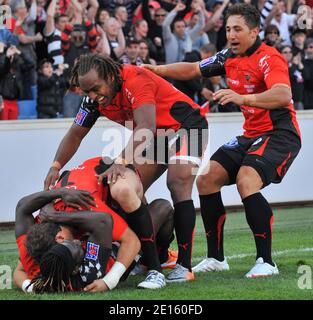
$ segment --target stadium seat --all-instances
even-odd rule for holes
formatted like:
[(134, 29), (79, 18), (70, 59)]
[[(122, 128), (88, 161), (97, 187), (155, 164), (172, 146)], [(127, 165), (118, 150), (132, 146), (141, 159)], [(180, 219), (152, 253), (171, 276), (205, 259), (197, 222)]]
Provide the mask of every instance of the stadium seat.
[(37, 85), (35, 85), (31, 87), (32, 96), (32, 100), (36, 100), (37, 98)]
[(37, 119), (36, 102), (36, 100), (20, 100), (19, 102), (18, 100), (19, 114), (18, 118), (19, 120), (26, 119)]

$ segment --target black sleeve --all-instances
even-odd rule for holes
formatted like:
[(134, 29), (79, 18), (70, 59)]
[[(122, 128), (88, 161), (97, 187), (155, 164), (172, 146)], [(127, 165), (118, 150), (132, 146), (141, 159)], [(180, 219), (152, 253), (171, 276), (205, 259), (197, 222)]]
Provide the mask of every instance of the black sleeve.
[(100, 115), (100, 113), (98, 109), (98, 103), (97, 103), (93, 101), (87, 96), (86, 95), (83, 99), (79, 110), (74, 121), (74, 123), (80, 126), (90, 128), (93, 126)]
[(208, 58), (201, 61), (200, 60), (199, 66), (201, 73), (203, 77), (210, 77), (214, 76), (223, 75), (226, 73), (224, 66), (226, 61), (231, 55), (231, 50), (229, 49), (224, 49), (213, 56)]
[(153, 22), (151, 18), (151, 17), (148, 5), (149, 0), (143, 0), (142, 3), (142, 12), (143, 20), (144, 18), (147, 22), (150, 27)]
[(86, 244), (86, 250), (84, 259), (82, 265), (80, 266), (79, 273), (75, 278), (76, 279), (71, 279), (72, 285), (76, 290), (80, 290), (91, 283), (95, 280), (103, 278), (105, 276), (107, 263), (110, 256), (111, 251), (107, 248), (102, 247), (100, 244), (89, 241)]

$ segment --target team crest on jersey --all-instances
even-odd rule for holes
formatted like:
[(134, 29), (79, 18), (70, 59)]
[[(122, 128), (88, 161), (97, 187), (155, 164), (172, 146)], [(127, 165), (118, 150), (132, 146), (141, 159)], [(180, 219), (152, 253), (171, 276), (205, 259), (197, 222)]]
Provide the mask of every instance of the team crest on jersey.
[(97, 260), (98, 258), (99, 250), (100, 246), (96, 244), (91, 242), (87, 242), (87, 248), (85, 258), (88, 259), (93, 260)]
[(80, 107), (78, 114), (77, 114), (74, 122), (78, 125), (82, 126), (83, 123), (88, 114), (89, 113), (85, 110), (81, 108)]

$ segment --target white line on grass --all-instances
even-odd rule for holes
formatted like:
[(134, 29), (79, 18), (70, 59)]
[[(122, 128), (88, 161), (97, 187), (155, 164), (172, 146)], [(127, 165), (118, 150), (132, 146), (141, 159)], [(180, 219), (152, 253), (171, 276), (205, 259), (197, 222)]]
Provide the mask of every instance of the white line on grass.
[[(313, 248), (300, 248), (298, 249), (290, 249), (278, 251), (273, 251), (272, 254), (274, 256), (278, 256), (287, 254), (291, 253), (306, 252), (312, 252), (313, 250)], [(245, 254), (239, 254), (228, 256), (225, 257), (229, 260), (236, 259), (242, 259), (248, 257), (254, 256), (257, 254), (255, 253), (249, 253)], [(194, 263), (195, 262), (203, 260), (203, 258), (196, 257), (198, 258), (193, 258)]]

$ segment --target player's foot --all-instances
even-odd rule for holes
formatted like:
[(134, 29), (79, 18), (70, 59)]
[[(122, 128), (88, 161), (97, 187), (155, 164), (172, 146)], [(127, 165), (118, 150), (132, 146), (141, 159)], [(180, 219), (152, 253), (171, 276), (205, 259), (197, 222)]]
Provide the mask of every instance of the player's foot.
[(225, 271), (229, 270), (229, 266), (227, 262), (226, 257), (223, 261), (219, 261), (214, 258), (207, 258), (203, 260), (202, 261), (192, 268), (192, 271), (196, 273), (201, 272), (220, 271)]
[(276, 263), (273, 267), (271, 264), (264, 262), (263, 258), (261, 257), (257, 259), (256, 262), (255, 266), (245, 275), (245, 277), (250, 278), (254, 278), (271, 276), (274, 275), (279, 274), (279, 271), (276, 265)]
[(175, 268), (177, 259), (178, 257), (178, 251), (168, 249), (168, 260), (161, 264), (162, 269), (171, 269)]
[(150, 270), (147, 275), (146, 279), (143, 282), (139, 283), (137, 287), (145, 289), (159, 289), (166, 286), (165, 276), (161, 273), (155, 270)]
[(189, 271), (188, 269), (177, 263), (175, 267), (169, 274), (167, 277), (166, 281), (169, 282), (181, 282), (190, 281), (195, 279), (194, 273)]

